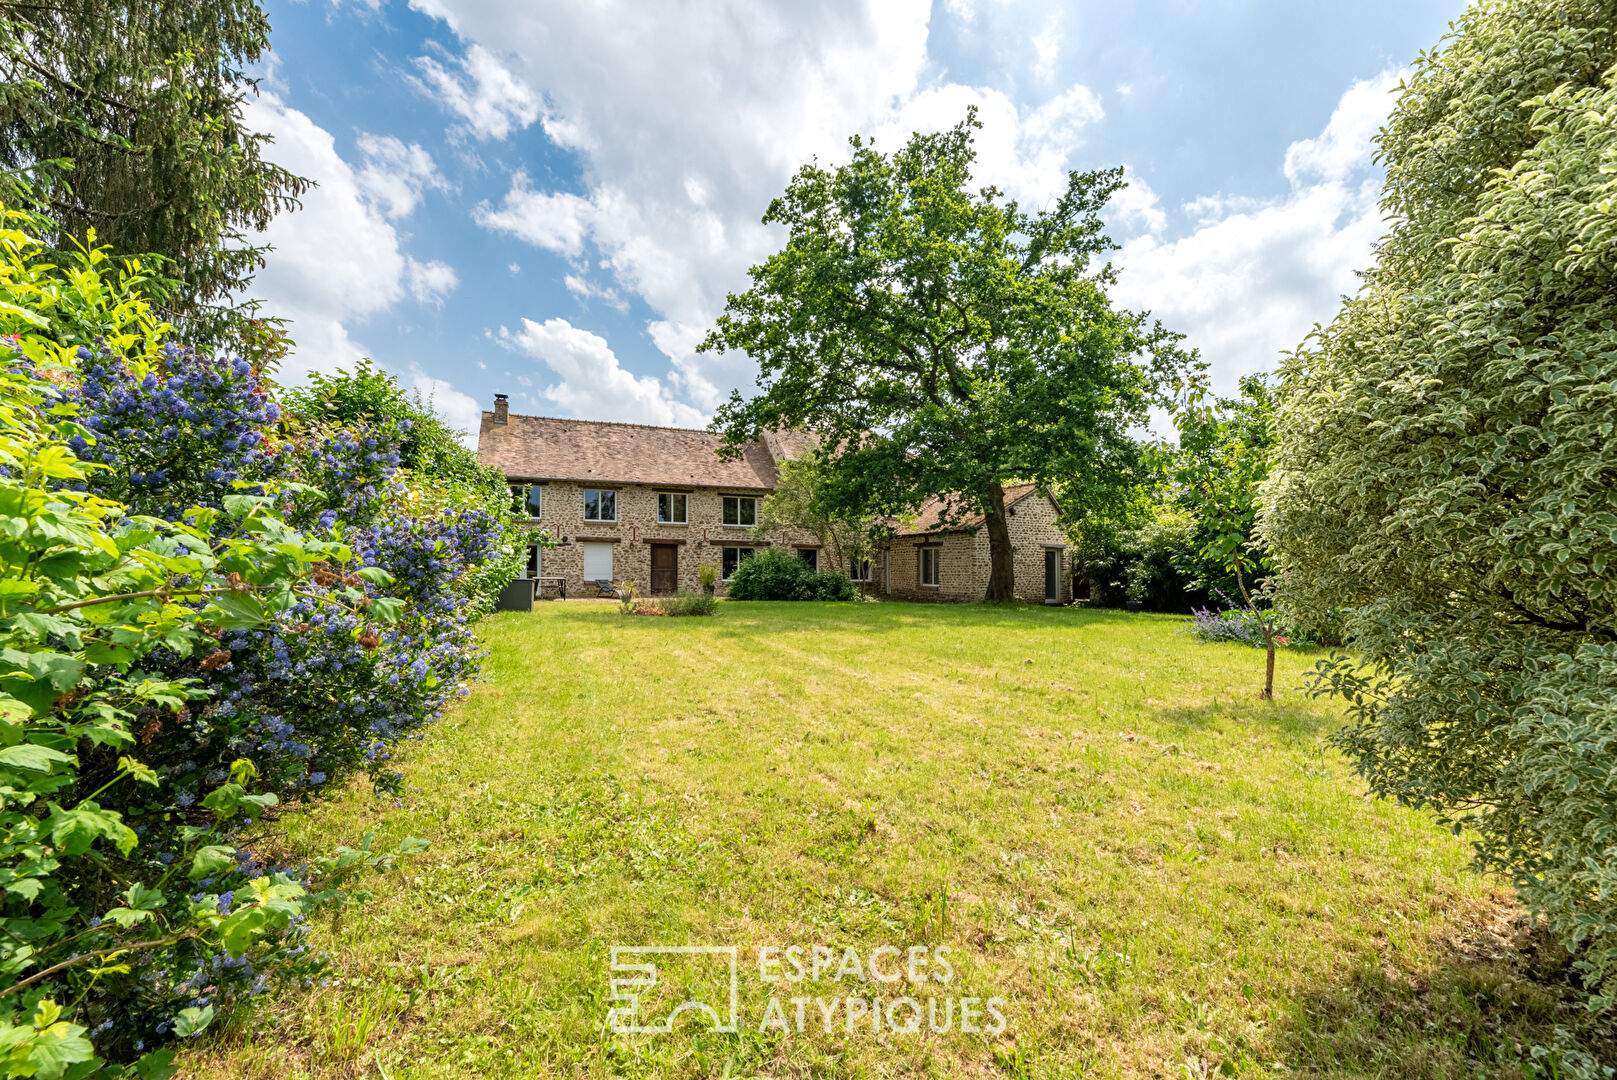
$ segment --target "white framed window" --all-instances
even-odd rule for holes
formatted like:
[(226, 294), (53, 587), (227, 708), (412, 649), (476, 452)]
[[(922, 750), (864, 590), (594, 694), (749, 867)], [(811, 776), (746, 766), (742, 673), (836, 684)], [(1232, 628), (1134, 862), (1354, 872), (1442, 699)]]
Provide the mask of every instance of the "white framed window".
[(920, 585), (927, 587), (939, 587), (939, 556), (942, 548), (933, 546), (919, 548), (919, 567)]
[(852, 560), (850, 570), (850, 580), (856, 582), (871, 582), (871, 560), (866, 558)]
[(721, 549), (721, 579), (729, 580), (742, 562), (752, 557), (754, 553), (753, 548), (725, 547)]
[(511, 493), (511, 511), (519, 513), (523, 511), (526, 494), (525, 486), (512, 484), (508, 487)]
[(589, 521), (616, 522), (617, 518), (616, 509), (616, 491), (607, 489), (584, 489), (584, 520)]
[(666, 524), (688, 524), (688, 495), (680, 493), (658, 493), (658, 522)]
[(722, 524), (726, 526), (755, 526), (757, 519), (757, 499), (753, 497), (722, 496)]

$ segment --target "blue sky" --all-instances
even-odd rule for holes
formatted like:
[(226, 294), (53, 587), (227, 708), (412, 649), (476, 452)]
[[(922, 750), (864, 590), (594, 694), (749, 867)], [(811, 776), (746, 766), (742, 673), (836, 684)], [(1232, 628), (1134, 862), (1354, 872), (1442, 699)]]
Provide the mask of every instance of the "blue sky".
[(301, 211), (278, 218), (266, 237), (276, 248), (251, 292), (289, 322), (299, 347), (283, 373), (289, 381), (368, 356), (427, 393), (456, 424), (471, 428), (496, 391), (511, 393), (516, 412), (699, 426), (732, 388), (752, 386), (746, 358), (696, 355), (693, 348), (751, 264), (777, 248), (781, 237), (757, 221), (794, 169), (812, 156), (836, 160), (855, 131), (893, 147), (915, 129), (950, 126), (974, 103), (984, 119), (979, 176), (1034, 204), (1058, 192), (1066, 170), (1125, 165), (1133, 182), (1109, 215), (1123, 273), (1118, 300), (1153, 311), (1203, 351), (1221, 388), (1245, 372), (1268, 368), (1353, 287), (1381, 230), (1371, 139), (1391, 105), (1401, 66), (1437, 41), (1464, 5), (1453, 0), (1018, 4), (1015, 0), (789, 3), (553, 3), (513, 0), (267, 0), (274, 51), (251, 119), (277, 139), (268, 156), (320, 182)]

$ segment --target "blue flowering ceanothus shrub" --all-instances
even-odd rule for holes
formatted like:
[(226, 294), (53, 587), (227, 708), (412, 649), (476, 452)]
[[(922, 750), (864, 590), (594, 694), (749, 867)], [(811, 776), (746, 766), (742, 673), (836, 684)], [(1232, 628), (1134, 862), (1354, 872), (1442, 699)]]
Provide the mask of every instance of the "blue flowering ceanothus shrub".
[(281, 413), (258, 374), (241, 359), (223, 363), (168, 343), (149, 356), (119, 356), (101, 342), (76, 348), (80, 380), (69, 396), (78, 403), (87, 435), (75, 437), (69, 445), (80, 459), (109, 466), (94, 473), (96, 492), (142, 511), (173, 520), (192, 505), (216, 506), (237, 480), (257, 481), (274, 471), (276, 453), (267, 446), (266, 433)]
[[(50, 224), (0, 204), (0, 861), (0, 1061), (9, 1077), (167, 1076), (167, 1043), (206, 1031), (276, 982), (312, 980), (323, 964), (303, 940), (311, 914), (350, 901), (349, 878), (392, 859), (364, 844), (290, 869), (259, 855), (264, 823), (316, 776), (288, 763), (311, 751), (363, 762), (368, 745), (346, 756), (325, 744), (329, 731), (350, 735), (342, 720), (321, 709), (274, 717), (250, 674), (282, 661), (273, 647), (282, 626), (336, 622), (340, 633), (297, 643), (325, 660), (382, 655), (384, 641), (409, 635), (390, 576), (363, 561), (338, 530), (298, 530), (280, 513), (287, 484), (260, 455), (276, 415), (253, 372), (161, 346), (164, 329), (137, 292), (139, 266), (110, 267), (105, 252), (89, 251), (65, 271), (52, 264), (35, 238)], [(391, 668), (407, 669), (416, 657), (398, 655)]]
[[(49, 284), (54, 268), (0, 237), (0, 328), (13, 334), (14, 414), (70, 417), (10, 455), (38, 470), (38, 497), (95, 508), (73, 537), (109, 558), (142, 559), (146, 577), (96, 577), (105, 586), (159, 581), (124, 617), (147, 629), (137, 642), (102, 642), (63, 620), (59, 585), (48, 610), (30, 605), (41, 584), (0, 574), (0, 635), (53, 659), (30, 661), (28, 694), (18, 673), (0, 696), (0, 718), (8, 726), (30, 711), (51, 752), (0, 750), (0, 782), (26, 794), (1, 796), (0, 878), (0, 925), (33, 944), (0, 948), (0, 1057), (39, 1076), (95, 1074), (94, 1062), (160, 1064), (163, 1044), (198, 1034), (279, 982), (312, 980), (324, 963), (303, 941), (309, 915), (324, 904), (349, 902), (348, 878), (393, 858), (364, 846), (289, 868), (260, 854), (266, 827), (278, 813), (364, 771), (384, 791), (398, 783), (390, 762), (399, 740), (416, 736), (476, 674), (480, 655), (470, 624), (517, 569), (519, 535), (502, 480), (445, 434), (441, 420), (404, 404), (396, 384), (370, 372), (368, 388), (394, 394), (394, 407), (345, 414), (282, 409), (269, 382), (249, 364), (167, 345), (144, 300), (109, 279), (78, 293)], [(76, 270), (93, 284), (108, 258), (90, 251)], [(65, 809), (40, 826), (26, 799), (43, 810), (46, 797)], [(97, 949), (129, 945), (118, 964), (99, 963)], [(348, 384), (336, 376), (322, 384), (342, 395)], [(45, 884), (14, 888), (24, 871)]]
[[(168, 853), (231, 780), (235, 762), (252, 762), (255, 790), (274, 794), (278, 803), (246, 816), (228, 839), (246, 873), (272, 871), (249, 856), (251, 832), (289, 803), (306, 800), (362, 771), (381, 791), (393, 791), (399, 779), (390, 762), (398, 741), (417, 736), (476, 675), (481, 654), (470, 623), (491, 603), (485, 570), (501, 566), (502, 582), (513, 574), (515, 535), (503, 485), (483, 485), (496, 499), (492, 508), (420, 498), (411, 485), (438, 486), (400, 467), (400, 448), (417, 422), (409, 417), (367, 416), (336, 424), (326, 417), (282, 416), (260, 376), (237, 361), (165, 349), (146, 367), (130, 365), (99, 350), (80, 360), (94, 375), (73, 396), (97, 438), (87, 450), (111, 461), (151, 463), (139, 485), (98, 471), (88, 482), (92, 491), (117, 490), (150, 514), (181, 522), (236, 491), (269, 490), (288, 525), (344, 546), (347, 556), (312, 566), (311, 587), (289, 604), (248, 625), (216, 627), (211, 650), (168, 656), (161, 669), (169, 678), (191, 680), (204, 692), (181, 721), (152, 730), (142, 756), (157, 777), (157, 801), (175, 808), (146, 822), (148, 844)], [(165, 987), (208, 985), (214, 1006), (233, 1005), (262, 987), (266, 971), (307, 976), (313, 963), (293, 931), (257, 963), (201, 970), (220, 958), (181, 953), (147, 966), (169, 972)], [(115, 1021), (107, 1036), (160, 1042), (171, 1000), (158, 995), (151, 1008), (135, 1014), (145, 1030), (124, 1033)], [(385, 628), (368, 619), (364, 604), (390, 603), (397, 617)], [(171, 443), (196, 448), (197, 460), (162, 459), (154, 448)], [(94, 412), (104, 402), (118, 411), (115, 421)], [(364, 598), (358, 608), (345, 600), (356, 591)]]
[(399, 467), (399, 444), (409, 429), (409, 420), (342, 427), (315, 427), (289, 440), (283, 451), (282, 467), (311, 489), (295, 496), (287, 507), (289, 519), (303, 526), (329, 528), (339, 523), (348, 528), (366, 527), (389, 515), (403, 491)]

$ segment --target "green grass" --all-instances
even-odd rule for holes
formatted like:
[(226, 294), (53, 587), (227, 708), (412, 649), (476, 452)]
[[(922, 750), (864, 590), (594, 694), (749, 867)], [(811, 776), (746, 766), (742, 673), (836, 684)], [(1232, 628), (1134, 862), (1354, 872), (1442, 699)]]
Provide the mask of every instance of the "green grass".
[[(378, 882), (373, 902), (316, 935), (338, 958), (338, 981), (308, 996), (288, 995), (257, 1020), (181, 1059), (188, 1075), (244, 1077), (825, 1076), (1522, 1076), (1526, 1050), (1566, 1014), (1556, 989), (1526, 977), (1515, 906), (1500, 883), (1468, 873), (1466, 848), (1424, 816), (1372, 800), (1324, 738), (1342, 719), (1336, 708), (1295, 692), (1314, 654), (1282, 654), (1277, 702), (1258, 701), (1262, 654), (1240, 646), (1195, 644), (1173, 617), (1041, 608), (724, 603), (715, 618), (623, 618), (616, 605), (555, 604), (486, 621), (487, 677), (439, 726), (395, 756), (408, 785), (399, 807), (357, 785), (332, 803), (282, 819), (291, 853), (322, 851), (376, 826), (384, 838), (429, 837), (434, 848)], [(1001, 997), (1008, 1027), (1001, 1035), (845, 1032), (840, 1010), (831, 1035), (811, 1004), (804, 1033), (756, 1030), (771, 989), (756, 976), (758, 945), (949, 946), (956, 977), (925, 995)], [(606, 1030), (610, 945), (683, 943), (740, 946), (742, 1032), (620, 1036)], [(898, 996), (898, 988), (831, 977), (778, 990), (792, 1025), (790, 996)], [(669, 960), (674, 979), (703, 977)]]

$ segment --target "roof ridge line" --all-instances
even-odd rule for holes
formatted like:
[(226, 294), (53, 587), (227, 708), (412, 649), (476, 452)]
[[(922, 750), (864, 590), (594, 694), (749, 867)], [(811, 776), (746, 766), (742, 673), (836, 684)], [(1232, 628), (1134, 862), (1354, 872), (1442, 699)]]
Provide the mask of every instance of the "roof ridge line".
[[(517, 418), (545, 420), (571, 424), (584, 424), (639, 428), (651, 430), (672, 431), (701, 434), (722, 438), (722, 436), (705, 428), (688, 428), (669, 425), (656, 425), (622, 421), (607, 421), (578, 418), (569, 418), (526, 414), (508, 413), (508, 420)], [(492, 410), (482, 410), (482, 416), (489, 417), (493, 416)]]

